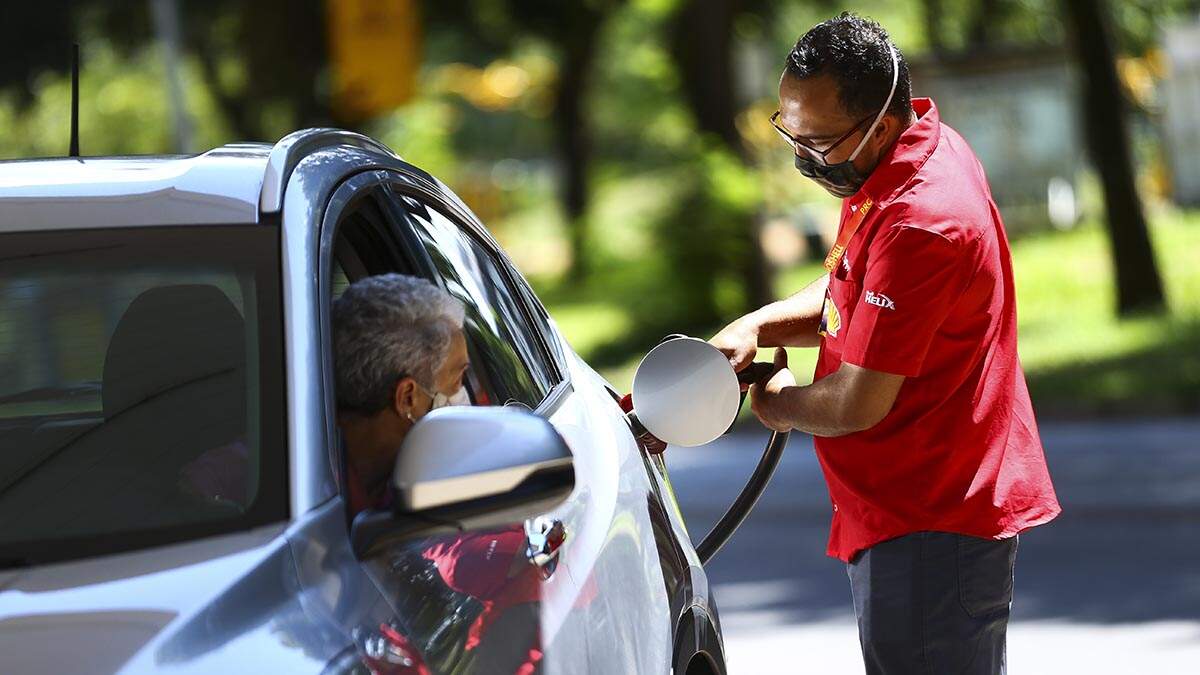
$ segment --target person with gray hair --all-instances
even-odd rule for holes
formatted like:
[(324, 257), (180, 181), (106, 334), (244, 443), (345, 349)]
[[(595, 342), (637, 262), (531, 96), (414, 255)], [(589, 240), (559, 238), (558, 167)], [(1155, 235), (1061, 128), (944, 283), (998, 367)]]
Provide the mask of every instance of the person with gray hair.
[(463, 378), (470, 363), (463, 329), (464, 309), (460, 302), (426, 279), (397, 274), (386, 274), (357, 280), (333, 303), (331, 316), (336, 385), (337, 418), (347, 456), (347, 497), (353, 514), (366, 508), (386, 506), (388, 479), (401, 443), (415, 422), (434, 409), (448, 405), (470, 405)]

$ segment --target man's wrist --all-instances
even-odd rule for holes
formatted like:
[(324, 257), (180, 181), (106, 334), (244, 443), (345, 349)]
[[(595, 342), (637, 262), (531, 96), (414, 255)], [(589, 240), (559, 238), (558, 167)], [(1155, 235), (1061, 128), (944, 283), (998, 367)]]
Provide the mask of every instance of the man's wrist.
[(772, 423), (768, 425), (775, 431), (791, 431), (797, 429), (799, 421), (796, 400), (798, 386), (789, 385), (775, 392), (772, 396), (774, 400), (771, 406), (772, 412), (771, 417)]
[(743, 316), (739, 321), (740, 329), (753, 336), (757, 345), (758, 341), (761, 336), (763, 326), (765, 322), (763, 315), (763, 309), (761, 308)]
[(804, 398), (805, 394), (803, 386), (796, 384), (785, 387), (781, 392), (782, 398), (787, 415), (788, 420), (793, 429), (797, 428), (801, 425), (804, 414)]

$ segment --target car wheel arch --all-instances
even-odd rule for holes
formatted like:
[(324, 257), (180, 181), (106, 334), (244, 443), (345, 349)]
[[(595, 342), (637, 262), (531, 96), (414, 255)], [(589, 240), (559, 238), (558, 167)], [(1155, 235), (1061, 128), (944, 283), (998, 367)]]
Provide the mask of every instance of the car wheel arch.
[(676, 675), (726, 675), (725, 657), (721, 637), (711, 616), (706, 608), (698, 605), (691, 605), (684, 611), (676, 625), (672, 672)]

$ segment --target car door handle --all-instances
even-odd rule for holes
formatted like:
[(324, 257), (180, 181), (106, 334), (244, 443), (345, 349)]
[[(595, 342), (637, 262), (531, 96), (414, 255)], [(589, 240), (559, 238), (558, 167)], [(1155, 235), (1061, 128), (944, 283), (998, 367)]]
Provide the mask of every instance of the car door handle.
[(542, 516), (525, 521), (526, 545), (526, 556), (530, 563), (538, 568), (544, 578), (548, 579), (554, 572), (557, 566), (561, 549), (567, 537), (567, 531), (563, 522), (559, 519)]
[(395, 624), (389, 622), (380, 624), (377, 630), (357, 626), (352, 633), (352, 637), (356, 643), (361, 660), (373, 673), (387, 673), (391, 675), (429, 675), (430, 671), (425, 663), (419, 650), (403, 635)]

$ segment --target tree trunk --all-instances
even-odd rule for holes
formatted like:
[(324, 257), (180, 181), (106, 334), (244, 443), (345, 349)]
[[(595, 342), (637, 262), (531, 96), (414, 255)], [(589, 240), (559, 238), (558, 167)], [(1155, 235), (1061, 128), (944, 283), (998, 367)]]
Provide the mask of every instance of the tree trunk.
[(1165, 310), (1163, 286), (1158, 272), (1143, 210), (1137, 191), (1126, 123), (1126, 101), (1116, 74), (1114, 40), (1109, 27), (1106, 4), (1101, 0), (1063, 0), (1064, 13), (1074, 38), (1074, 47), (1083, 72), (1083, 106), (1086, 142), (1103, 184), (1110, 248), (1115, 271), (1118, 316), (1141, 312)]
[(270, 140), (262, 137), (257, 123), (253, 118), (250, 107), (243, 98), (226, 92), (220, 81), (218, 59), (213, 47), (206, 42), (197, 40), (190, 45), (192, 53), (196, 55), (200, 65), (200, 72), (206, 87), (229, 124), (235, 137), (239, 140)]
[(588, 21), (561, 43), (563, 59), (554, 108), (557, 144), (562, 174), (560, 187), (571, 252), (571, 265), (568, 271), (568, 279), (573, 283), (581, 283), (589, 273), (586, 247), (588, 239), (587, 212), (589, 197), (587, 173), (591, 157), (591, 134), (585, 111), (586, 97), (600, 24), (600, 16), (593, 21)]
[[(241, 17), (241, 42), (239, 49), (243, 56), (247, 74), (245, 97), (257, 103), (281, 103), (294, 114), (292, 125), (298, 128), (329, 125), (332, 119), (328, 97), (318, 95), (317, 82), (321, 73), (328, 65), (328, 50), (326, 40), (326, 3), (319, 0), (256, 0), (239, 5)], [(292, 130), (264, 129), (267, 134)], [(271, 26), (272, 30), (263, 30), (263, 26)]]
[(943, 18), (944, 8), (942, 0), (922, 0), (922, 18), (928, 44), (935, 57), (942, 57), (948, 52), (943, 29)]
[(744, 158), (748, 155), (735, 126), (736, 104), (734, 97), (732, 50), (733, 22), (738, 10), (739, 0), (685, 0), (675, 18), (673, 52), (682, 79), (683, 93), (701, 131), (718, 136), (724, 143)]
[[(201, 74), (218, 107), (225, 116), (239, 140), (273, 141), (281, 134), (297, 128), (328, 125), (332, 118), (326, 96), (318, 96), (317, 83), (320, 73), (328, 65), (324, 31), (324, 4), (316, 0), (259, 0), (252, 3), (233, 4), (228, 10), (235, 32), (232, 41), (228, 36), (225, 22), (198, 21), (195, 13), (216, 12), (215, 8), (196, 3), (183, 3), (181, 8), (194, 13), (184, 17), (185, 43), (199, 61)], [(231, 56), (241, 61), (246, 74), (245, 82), (232, 92), (221, 85), (220, 71), (221, 59)], [(263, 109), (274, 104), (294, 114), (287, 129), (265, 128)]]
[(999, 0), (979, 0), (974, 5), (974, 10), (971, 14), (970, 25), (968, 32), (966, 50), (985, 50), (993, 43), (992, 37), (1001, 18), (1002, 9)]
[[(685, 98), (695, 118), (700, 132), (716, 136), (746, 164), (750, 163), (749, 154), (736, 127), (736, 106), (733, 69), (733, 22), (742, 6), (740, 0), (685, 0), (674, 19), (673, 55), (679, 69)], [(737, 269), (743, 281), (746, 303), (751, 307), (763, 306), (773, 300), (770, 271), (761, 246), (758, 220), (755, 213), (748, 213), (744, 223), (737, 224), (745, 253)]]

